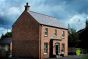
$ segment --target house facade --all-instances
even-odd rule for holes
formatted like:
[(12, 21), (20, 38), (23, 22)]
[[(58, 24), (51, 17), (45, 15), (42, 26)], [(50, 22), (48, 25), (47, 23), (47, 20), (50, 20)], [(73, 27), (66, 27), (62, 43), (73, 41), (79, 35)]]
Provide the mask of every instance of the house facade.
[(30, 6), (28, 6), (28, 2), (25, 6), (25, 10), (23, 12), (17, 20), (13, 25), (12, 28), (12, 46), (13, 44), (12, 52), (15, 57), (28, 57), (36, 59), (42, 59), (46, 58), (53, 57), (56, 55), (58, 55), (62, 53), (63, 52), (64, 52), (64, 56), (67, 56), (68, 54), (68, 29), (66, 27), (62, 26), (56, 18), (42, 14), (31, 11), (29, 9)]

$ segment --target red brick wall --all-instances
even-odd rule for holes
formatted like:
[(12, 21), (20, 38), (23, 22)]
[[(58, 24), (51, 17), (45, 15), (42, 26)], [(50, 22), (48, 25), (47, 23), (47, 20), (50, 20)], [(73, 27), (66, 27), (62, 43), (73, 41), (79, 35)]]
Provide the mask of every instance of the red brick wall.
[[(65, 56), (69, 55), (67, 54), (68, 52), (68, 30), (57, 28), (46, 26), (43, 25), (42, 27), (42, 31), (41, 34), (42, 32), (41, 37), (41, 55), (44, 59), (45, 56), (46, 58), (50, 56), (49, 55), (50, 50), (49, 52), (50, 45), (49, 47), (50, 39), (60, 39), (62, 35), (62, 32), (65, 31), (65, 36), (60, 42), (59, 40), (60, 46), (60, 52), (61, 54), (62, 44), (63, 42), (65, 45)], [(48, 54), (46, 55), (44, 55), (44, 43), (47, 42), (48, 44)], [(45, 28), (48, 28), (48, 36), (45, 36), (44, 34)], [(52, 37), (55, 31), (56, 28), (57, 30), (57, 36)]]
[[(12, 35), (13, 43), (12, 41), (13, 45), (12, 47), (13, 47), (12, 51), (14, 55), (19, 57), (20, 56), (25, 57), (23, 56), (29, 57), (33, 57), (38, 59), (42, 59), (46, 57), (49, 57), (49, 51), (50, 53), (49, 48), (48, 50), (48, 54), (46, 55), (44, 55), (44, 44), (46, 41), (49, 45), (50, 39), (52, 39), (52, 37), (55, 31), (55, 29), (57, 29), (57, 36), (53, 37), (53, 39), (60, 39), (61, 36), (63, 31), (65, 31), (65, 35), (64, 40), (63, 38), (60, 42), (59, 40), (60, 44), (60, 52), (61, 54), (62, 44), (63, 42), (65, 45), (65, 56), (67, 56), (68, 48), (68, 31), (64, 29), (57, 28), (46, 26), (42, 25), (42, 27), (40, 24), (40, 27), (36, 20), (34, 20), (34, 18), (26, 12), (22, 12), (24, 13), (22, 14), (21, 15), (18, 19), (14, 24), (12, 28)], [(48, 35), (46, 38), (44, 35), (44, 31), (46, 27), (48, 28)], [(48, 44), (48, 48), (50, 47)]]
[(38, 25), (37, 21), (35, 21), (33, 17), (30, 15), (29, 14), (29, 13), (25, 11), (26, 12), (23, 12), (16, 22), (14, 24), (12, 28), (12, 32), (13, 46), (11, 47), (13, 47), (12, 51), (15, 56), (20, 57), (26, 57), (24, 56), (28, 57), (39, 58), (39, 23)]

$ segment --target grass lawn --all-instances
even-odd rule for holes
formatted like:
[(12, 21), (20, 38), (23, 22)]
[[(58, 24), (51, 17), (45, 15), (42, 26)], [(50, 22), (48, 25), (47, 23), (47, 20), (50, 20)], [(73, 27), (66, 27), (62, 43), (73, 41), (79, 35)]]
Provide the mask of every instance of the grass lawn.
[(88, 55), (84, 55), (86, 56), (81, 56), (81, 58), (79, 59), (88, 59)]

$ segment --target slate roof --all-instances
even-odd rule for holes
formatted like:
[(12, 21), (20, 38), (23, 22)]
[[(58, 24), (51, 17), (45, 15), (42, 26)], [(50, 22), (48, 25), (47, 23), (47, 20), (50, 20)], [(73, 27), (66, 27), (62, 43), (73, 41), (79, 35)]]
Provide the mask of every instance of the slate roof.
[(52, 26), (56, 27), (63, 28), (67, 29), (67, 27), (63, 25), (62, 24), (60, 21), (57, 21), (59, 20), (53, 17), (42, 14), (31, 11), (29, 11), (29, 14), (32, 15), (32, 16), (35, 20), (41, 24), (46, 25)]
[(11, 38), (6, 38), (2, 40), (0, 40), (0, 44), (10, 44), (12, 42)]

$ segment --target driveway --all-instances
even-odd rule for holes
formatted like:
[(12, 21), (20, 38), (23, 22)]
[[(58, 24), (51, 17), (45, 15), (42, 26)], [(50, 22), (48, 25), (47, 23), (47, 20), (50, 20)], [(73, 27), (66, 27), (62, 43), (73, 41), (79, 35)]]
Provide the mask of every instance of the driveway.
[(72, 56), (63, 57), (57, 58), (48, 58), (51, 59), (79, 59), (81, 58), (75, 55)]
[[(86, 56), (84, 55), (78, 56), (74, 55), (70, 55), (66, 57), (65, 57), (53, 58), (47, 58), (50, 59), (79, 59), (83, 56)], [(15, 58), (18, 59), (33, 59), (31, 58)], [(1, 59), (1, 58), (0, 57), (0, 59)], [(84, 59), (84, 58), (83, 57), (83, 59)], [(87, 59), (88, 59), (88, 58), (87, 57)]]

